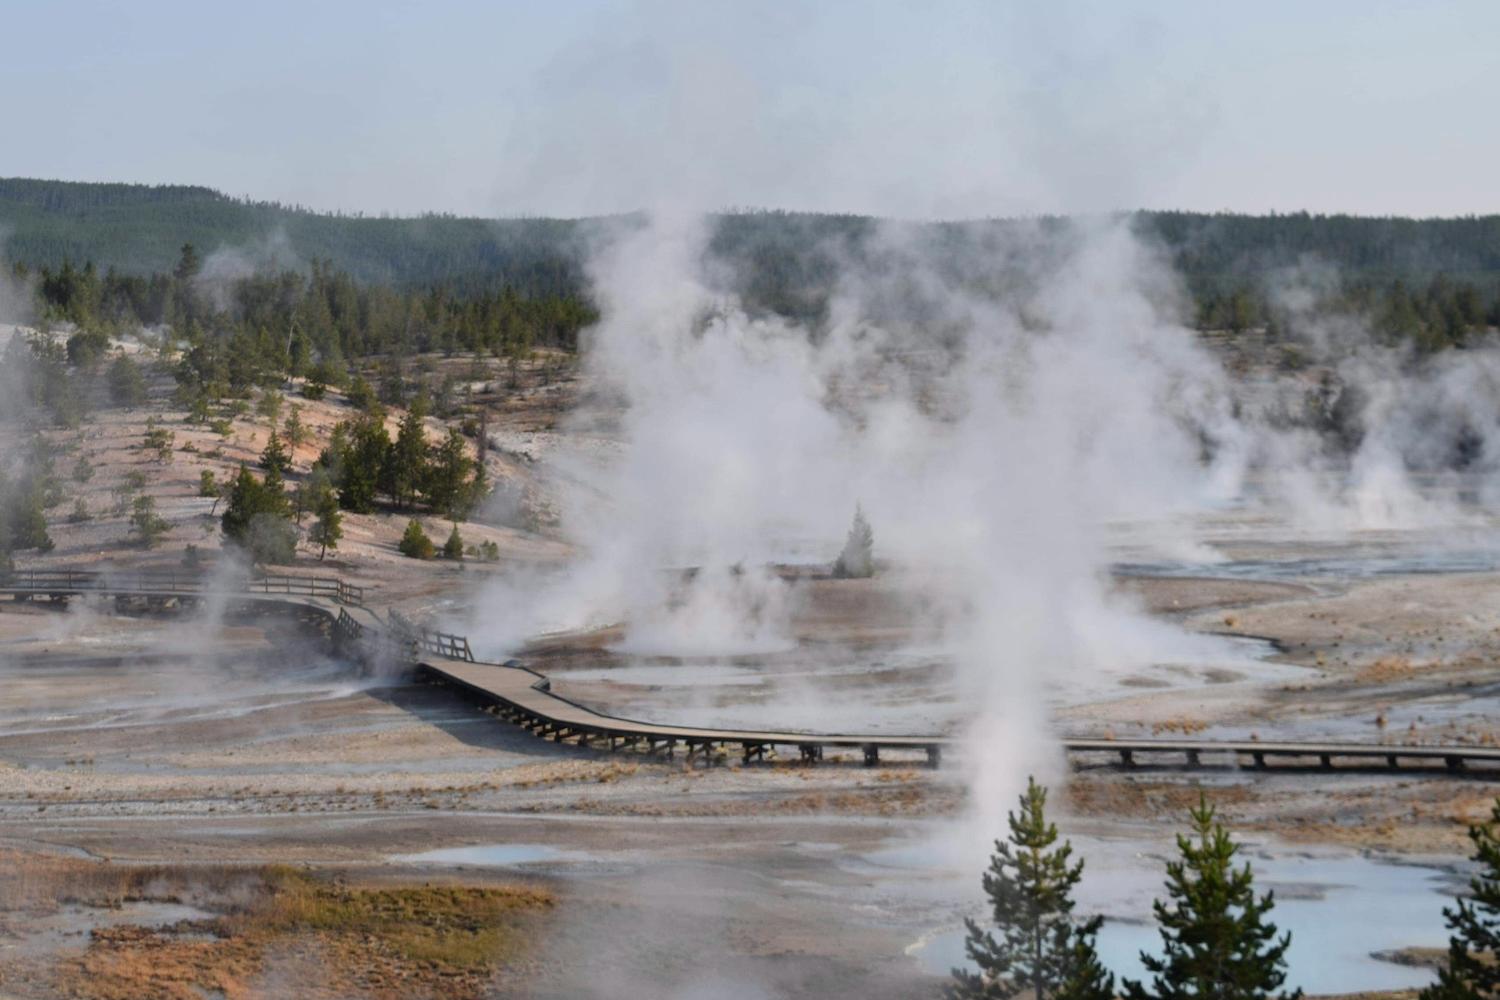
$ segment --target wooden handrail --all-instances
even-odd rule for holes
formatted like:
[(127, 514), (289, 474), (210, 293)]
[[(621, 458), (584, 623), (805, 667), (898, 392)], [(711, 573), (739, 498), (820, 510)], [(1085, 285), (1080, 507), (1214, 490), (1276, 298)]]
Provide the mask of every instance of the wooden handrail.
[(68, 568), (55, 570), (13, 570), (0, 574), (0, 589), (40, 592), (113, 591), (118, 592), (141, 591), (180, 593), (232, 592), (237, 589), (255, 593), (281, 593), (328, 597), (342, 605), (363, 606), (364, 588), (335, 577), (310, 577), (285, 574), (258, 574), (249, 578), (238, 588), (219, 588), (212, 585), (212, 580), (200, 573), (190, 573), (169, 569), (149, 569), (124, 572), (88, 571)]

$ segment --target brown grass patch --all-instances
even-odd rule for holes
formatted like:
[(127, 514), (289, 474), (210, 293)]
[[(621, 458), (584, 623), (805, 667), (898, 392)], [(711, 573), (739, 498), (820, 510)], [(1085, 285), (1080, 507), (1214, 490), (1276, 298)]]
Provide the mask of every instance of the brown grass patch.
[(435, 966), (444, 971), (472, 971), (513, 959), (522, 940), (517, 933), (535, 912), (552, 906), (552, 894), (533, 888), (479, 888), (456, 886), (431, 886), (396, 888), (349, 888), (324, 883), (287, 869), (274, 869), (267, 873), (272, 890), (267, 904), (239, 918), (247, 932), (353, 940), (399, 962)]
[(4, 852), (0, 869), (0, 926), (66, 906), (115, 907), (139, 900), (189, 902), (215, 915), (162, 928), (122, 924), (94, 927), (81, 954), (60, 953), (0, 963), (0, 992), (17, 997), (68, 996), (98, 1000), (196, 1000), (211, 994), (234, 1000), (288, 996), (314, 998), (481, 997), (522, 969), (555, 901), (548, 891), (526, 886), (352, 885), (284, 867), (138, 868), (90, 861)]

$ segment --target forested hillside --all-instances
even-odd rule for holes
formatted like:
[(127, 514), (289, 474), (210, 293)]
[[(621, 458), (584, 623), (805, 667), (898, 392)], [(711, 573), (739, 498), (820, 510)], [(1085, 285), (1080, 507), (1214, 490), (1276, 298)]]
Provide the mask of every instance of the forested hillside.
[(143, 276), (172, 269), (183, 244), (191, 243), (207, 254), (226, 246), (279, 265), (325, 261), (360, 282), (408, 286), (459, 281), (476, 276), (496, 280), (525, 295), (566, 295), (581, 285), (579, 223), (545, 219), (489, 220), (434, 216), (400, 219), (320, 214), (286, 206), (234, 199), (204, 187), (80, 183), (23, 179), (0, 179), (0, 231), (7, 259), (33, 267), (92, 261), (98, 269)]
[[(491, 348), (529, 342), (567, 346), (591, 315), (583, 261), (602, 220), (486, 219), (429, 216), (403, 219), (321, 214), (294, 207), (231, 198), (208, 188), (0, 179), (0, 233), (9, 262), (64, 289), (91, 265), (83, 281), (102, 281), (99, 297), (131, 307), (105, 309), (107, 315), (153, 323), (169, 318), (161, 289), (187, 243), (209, 259), (223, 248), (261, 272), (298, 273), (326, 291), (306, 301), (315, 314), (322, 299), (342, 322), (338, 348), (346, 354), (426, 346)], [(1382, 336), (1434, 349), (1463, 343), (1477, 330), (1500, 325), (1500, 216), (1424, 220), (1295, 214), (1262, 216), (1141, 211), (1130, 218), (1137, 232), (1160, 246), (1181, 274), (1194, 300), (1193, 322), (1205, 329), (1285, 328), (1291, 322), (1272, 291), (1292, 268), (1308, 265), (1327, 271), (1324, 308), (1363, 313)], [(890, 275), (887, 308), (919, 322), (924, 318), (919, 297), (902, 295), (903, 252), (916, 251), (960, 285), (985, 295), (1004, 296), (1066, 247), (1077, 231), (1063, 218), (892, 225), (904, 250), (894, 250), (889, 230), (867, 217), (756, 211), (718, 216), (709, 247), (749, 306), (818, 323), (846, 263), (856, 262), (866, 275)], [(351, 296), (402, 298), (375, 304), (387, 332), (356, 329), (372, 310), (337, 305)], [(322, 353), (330, 344), (320, 315), (302, 324)], [(68, 295), (51, 295), (47, 305), (65, 318), (80, 319)], [(542, 314), (517, 321), (518, 309)], [(445, 321), (466, 315), (462, 330)]]

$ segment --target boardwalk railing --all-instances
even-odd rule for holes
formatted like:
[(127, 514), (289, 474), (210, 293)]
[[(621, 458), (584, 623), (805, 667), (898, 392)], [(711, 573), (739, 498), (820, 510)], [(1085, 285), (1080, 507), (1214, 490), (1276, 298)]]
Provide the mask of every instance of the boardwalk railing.
[[(417, 652), (433, 654), (448, 659), (476, 662), (468, 640), (465, 636), (429, 629), (407, 618), (394, 609), (388, 609), (387, 617), (393, 632), (402, 640), (411, 644)], [(420, 660), (420, 655), (412, 658)]]
[[(737, 747), (745, 763), (763, 759), (772, 747), (791, 748), (807, 763), (821, 761), (827, 749), (849, 749), (861, 752), (865, 765), (877, 765), (886, 751), (924, 752), (930, 764), (938, 765), (945, 750), (962, 745), (963, 739), (949, 736), (823, 734), (791, 731), (719, 729), (651, 723), (604, 714), (554, 693), (547, 678), (516, 663), (504, 665), (451, 662), (422, 663), (421, 668), (429, 677), (467, 692), (487, 710), (542, 737), (613, 750), (642, 751), (671, 758), (676, 748), (683, 748), (689, 760), (715, 760), (728, 747)], [(1112, 759), (1125, 767), (1196, 769), (1215, 765), (1269, 771), (1313, 768), (1334, 771), (1432, 769), (1458, 774), (1473, 767), (1475, 775), (1493, 778), (1500, 767), (1500, 748), (1481, 746), (1239, 740), (1061, 738), (1062, 748), (1079, 763)]]
[(309, 577), (286, 575), (263, 575), (252, 577), (245, 586), (253, 592), (299, 594), (328, 597), (343, 605), (364, 605), (364, 590), (361, 586), (350, 584), (339, 578)]
[(363, 604), (364, 589), (338, 578), (264, 574), (256, 574), (241, 580), (222, 582), (200, 572), (170, 569), (121, 571), (45, 570), (25, 569), (0, 573), (0, 589), (41, 594), (66, 594), (88, 592), (152, 595), (187, 595), (221, 593), (285, 594), (328, 598), (342, 605), (358, 606)]

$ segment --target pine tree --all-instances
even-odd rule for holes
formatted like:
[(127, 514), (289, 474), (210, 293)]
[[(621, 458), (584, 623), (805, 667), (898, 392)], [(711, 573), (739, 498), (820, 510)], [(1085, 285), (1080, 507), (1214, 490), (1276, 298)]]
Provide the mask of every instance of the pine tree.
[(389, 452), (382, 474), (382, 488), (399, 508), (405, 509), (410, 507), (427, 474), (427, 445), (424, 428), (425, 407), (423, 398), (419, 396), (400, 422), (396, 439)]
[(1010, 842), (998, 841), (982, 884), (991, 902), (992, 918), (1001, 935), (999, 940), (973, 920), (967, 920), (966, 953), (980, 971), (955, 970), (946, 994), (952, 1000), (1003, 1000), (1025, 994), (1038, 1000), (1109, 1000), (1113, 995), (1114, 978), (1099, 962), (1094, 942), (1103, 918), (1075, 921), (1072, 892), (1081, 877), (1084, 862), (1070, 863), (1073, 848), (1065, 841), (1057, 848), (1057, 829), (1045, 819), (1046, 790), (1032, 779), (1019, 801), (1021, 811), (1009, 813)]
[(333, 498), (332, 502), (337, 504), (338, 500), (337, 492), (333, 485), (333, 481), (326, 468), (320, 463), (313, 466), (308, 476), (299, 483), (293, 492), (292, 505), (294, 522), (300, 525), (303, 516), (310, 512), (317, 515), (325, 501), (325, 495)]
[(191, 243), (186, 243), (181, 246), (179, 259), (172, 274), (178, 281), (186, 283), (192, 280), (200, 272), (202, 264), (201, 258), (195, 246)]
[(33, 549), (42, 552), (50, 552), (55, 546), (47, 530), (43, 488), (33, 479), (12, 485), (0, 479), (0, 527), (6, 553)]
[(382, 422), (369, 418), (363, 418), (353, 426), (347, 437), (347, 444), (331, 463), (336, 470), (341, 504), (346, 509), (361, 513), (372, 513), (375, 509), (376, 493), (380, 474), (392, 445)]
[(328, 548), (336, 549), (342, 536), (342, 515), (338, 502), (337, 494), (330, 488), (322, 490), (316, 497), (314, 511), (316, 519), (309, 532), (309, 538), (312, 544), (320, 546), (319, 561), (324, 560)]
[(1273, 892), (1256, 897), (1249, 863), (1236, 870), (1232, 862), (1239, 848), (1215, 817), (1215, 810), (1204, 797), (1192, 812), (1193, 834), (1176, 838), (1182, 859), (1167, 864), (1167, 891), (1172, 903), (1157, 900), (1153, 906), (1165, 953), (1159, 958), (1142, 952), (1141, 961), (1153, 978), (1149, 989), (1140, 982), (1127, 980), (1123, 983), (1126, 1000), (1263, 1000), (1273, 997), (1295, 1000), (1302, 992), (1275, 994), (1286, 980), (1286, 952), (1290, 944), (1290, 932), (1277, 939), (1277, 928), (1265, 919), (1274, 905)]
[(452, 527), (450, 534), (443, 547), (443, 556), (448, 559), (461, 561), (464, 556), (464, 543), (460, 534), (456, 521)]
[(306, 441), (308, 434), (308, 430), (301, 418), (301, 405), (292, 403), (283, 428), (283, 434), (288, 443), (295, 448)]
[(266, 446), (259, 458), (259, 466), (270, 475), (274, 475), (279, 479), (284, 479), (291, 466), (290, 458), (277, 433), (273, 431), (270, 435)]
[(1476, 849), (1472, 859), (1481, 865), (1481, 871), (1469, 881), (1469, 897), (1459, 897), (1454, 908), (1444, 910), (1445, 920), (1451, 932), (1448, 963), (1439, 973), (1439, 981), (1422, 991), (1420, 1000), (1495, 1000), (1500, 997), (1500, 835), (1500, 800), (1496, 800), (1488, 823), (1470, 827), (1469, 836)]
[(468, 457), (465, 443), (459, 429), (450, 427), (444, 442), (437, 448), (428, 470), (426, 489), (427, 498), (434, 510), (455, 521), (461, 520), (468, 514), (468, 504), (471, 498), (468, 486), (472, 463)]
[(221, 527), (226, 537), (249, 552), (257, 562), (284, 563), (291, 562), (295, 556), (296, 530), (290, 521), (287, 500), (268, 472), (265, 483), (259, 480), (243, 464), (226, 491), (226, 511), (221, 520)]
[(873, 532), (862, 510), (861, 506), (857, 504), (852, 524), (845, 545), (833, 567), (833, 575), (837, 578), (868, 578), (874, 575), (873, 542)]

